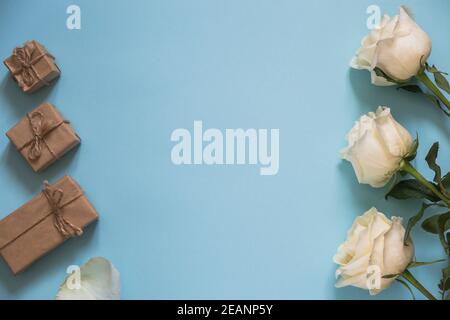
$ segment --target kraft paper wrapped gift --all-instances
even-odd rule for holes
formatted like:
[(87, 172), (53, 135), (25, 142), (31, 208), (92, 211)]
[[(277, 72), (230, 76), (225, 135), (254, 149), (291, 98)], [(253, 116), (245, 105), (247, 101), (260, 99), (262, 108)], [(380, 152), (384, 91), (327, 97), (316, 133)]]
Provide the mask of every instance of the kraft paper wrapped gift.
[(52, 104), (48, 103), (44, 103), (28, 114), (15, 126), (6, 133), (7, 136), (26, 160), (35, 172), (41, 171), (58, 159), (71, 149), (80, 143), (80, 139), (68, 122)]
[(60, 76), (60, 70), (54, 61), (55, 59), (47, 50), (44, 46), (34, 40), (26, 42), (22, 47), (14, 48), (11, 56), (4, 60), (4, 63), (10, 72), (13, 78), (24, 92), (31, 93), (46, 85), (49, 85), (50, 81)]
[(43, 191), (36, 197), (0, 221), (0, 254), (9, 266), (14, 274), (22, 272), (34, 262), (64, 242), (68, 238), (82, 235), (84, 227), (98, 219), (96, 211), (86, 197), (78, 184), (71, 177), (67, 176), (52, 185), (44, 182)]

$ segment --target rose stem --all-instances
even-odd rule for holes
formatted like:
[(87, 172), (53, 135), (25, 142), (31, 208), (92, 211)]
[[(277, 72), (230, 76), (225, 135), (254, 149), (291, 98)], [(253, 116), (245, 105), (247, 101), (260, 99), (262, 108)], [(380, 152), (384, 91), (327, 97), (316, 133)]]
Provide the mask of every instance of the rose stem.
[(446, 204), (447, 207), (450, 207), (450, 200), (443, 195), (438, 189), (418, 172), (408, 161), (404, 160), (403, 160), (401, 164), (400, 169), (406, 172), (412, 176), (423, 185), (429, 189)]
[(402, 274), (401, 276), (406, 280), (412, 285), (416, 288), (426, 297), (430, 300), (437, 300), (418, 280), (412, 275), (410, 271), (406, 269)]
[(426, 74), (425, 71), (420, 71), (416, 76), (416, 78), (420, 80), (423, 84), (437, 96), (442, 103), (450, 110), (450, 102), (440, 90), (430, 79)]

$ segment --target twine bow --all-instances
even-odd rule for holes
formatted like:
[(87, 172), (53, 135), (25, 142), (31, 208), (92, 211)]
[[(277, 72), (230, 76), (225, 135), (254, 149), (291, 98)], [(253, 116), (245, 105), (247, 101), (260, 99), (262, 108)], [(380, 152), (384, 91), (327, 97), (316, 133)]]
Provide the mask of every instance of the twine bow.
[(45, 86), (49, 84), (39, 76), (38, 72), (34, 69), (34, 64), (47, 54), (46, 53), (42, 53), (36, 57), (32, 59), (35, 49), (36, 51), (35, 45), (31, 48), (26, 43), (24, 47), (18, 47), (14, 49), (12, 55), (19, 64), (21, 68), (14, 72), (14, 75), (21, 74), (23, 83), (27, 86), (32, 86), (37, 78), (40, 81), (44, 82)]
[(57, 154), (52, 150), (45, 140), (45, 136), (57, 128), (64, 123), (68, 123), (68, 121), (64, 120), (57, 123), (53, 125), (51, 121), (46, 120), (45, 115), (39, 111), (35, 111), (27, 114), (27, 119), (28, 117), (30, 127), (33, 135), (33, 138), (20, 149), (20, 150), (30, 145), (30, 147), (28, 150), (28, 156), (29, 160), (34, 161), (41, 157), (42, 151), (42, 145), (44, 144), (54, 158), (58, 158)]
[(80, 236), (83, 234), (83, 230), (70, 222), (63, 216), (61, 211), (62, 207), (61, 203), (63, 198), (64, 192), (62, 189), (52, 189), (48, 181), (44, 181), (43, 192), (47, 199), (52, 209), (53, 214), (55, 219), (54, 224), (56, 228), (65, 238), (70, 237), (76, 236)]
[(28, 152), (28, 158), (33, 161), (37, 159), (41, 156), (42, 150), (41, 144), (43, 143), (43, 138), (48, 128), (48, 123), (45, 118), (42, 112), (35, 112), (31, 114), (27, 114), (32, 132), (33, 134), (33, 138), (31, 142), (31, 145)]

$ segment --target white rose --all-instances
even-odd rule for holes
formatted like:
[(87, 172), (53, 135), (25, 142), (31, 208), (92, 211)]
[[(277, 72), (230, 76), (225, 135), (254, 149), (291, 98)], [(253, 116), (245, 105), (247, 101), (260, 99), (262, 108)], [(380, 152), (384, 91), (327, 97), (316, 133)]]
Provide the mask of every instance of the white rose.
[[(404, 242), (405, 229), (402, 225), (402, 220), (398, 217), (392, 217), (391, 221), (382, 213), (378, 212), (376, 208), (372, 208), (363, 215), (356, 218), (347, 236), (347, 240), (338, 248), (338, 253), (333, 257), (334, 262), (340, 265), (336, 272), (336, 276), (339, 277), (336, 287), (353, 286), (360, 288), (369, 290), (370, 294), (376, 294), (385, 289), (394, 281), (394, 278), (381, 278), (384, 276), (401, 274), (413, 259), (414, 253), (414, 246), (409, 238), (405, 247)], [(379, 271), (378, 276), (378, 283), (372, 281), (374, 267)]]
[(392, 116), (389, 108), (385, 107), (378, 107), (375, 113), (371, 112), (367, 115), (363, 115), (347, 135), (348, 146), (340, 152), (342, 158), (351, 162), (359, 183), (371, 185), (373, 187), (383, 187), (399, 169), (402, 159), (411, 152), (413, 145), (413, 140), (408, 131), (397, 122)]
[(357, 52), (351, 63), (351, 67), (358, 69), (366, 69), (370, 71), (373, 84), (382, 86), (395, 84), (376, 74), (373, 68), (377, 67), (383, 71), (388, 77), (400, 81), (405, 81), (416, 75), (419, 71), (421, 64), (425, 63), (431, 52), (431, 41), (427, 34), (418, 26), (403, 7), (400, 7), (400, 14), (391, 18), (385, 15), (379, 25), (373, 29), (371, 33), (362, 40), (361, 47)]
[(56, 296), (56, 300), (120, 300), (120, 274), (110, 261), (101, 257), (94, 257), (76, 271), (66, 277)]

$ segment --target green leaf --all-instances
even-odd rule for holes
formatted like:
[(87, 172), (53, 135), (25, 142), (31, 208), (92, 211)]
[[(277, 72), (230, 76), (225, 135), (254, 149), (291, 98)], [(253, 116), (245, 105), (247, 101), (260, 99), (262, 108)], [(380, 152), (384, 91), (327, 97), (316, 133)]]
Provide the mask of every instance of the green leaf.
[(396, 278), (398, 279), (394, 279), (397, 281), (407, 288), (411, 295), (413, 300), (416, 300), (415, 296), (411, 288), (410, 287), (404, 280), (400, 279)]
[(402, 84), (407, 82), (405, 81), (401, 81), (394, 79), (386, 74), (385, 72), (378, 67), (375, 67), (373, 70), (377, 76), (385, 78), (388, 81), (393, 83)]
[(433, 180), (437, 185), (441, 192), (445, 195), (447, 195), (446, 191), (446, 187), (444, 185), (442, 181), (442, 174), (440, 166), (436, 163), (436, 160), (438, 155), (439, 147), (439, 143), (435, 142), (430, 149), (426, 157), (426, 160), (429, 167), (433, 170), (435, 174)]
[(443, 291), (443, 293), (446, 291), (450, 289), (450, 267), (449, 267), (442, 269), (442, 278), (439, 285), (439, 289)]
[(417, 152), (419, 145), (419, 139), (418, 134), (416, 134), (416, 138), (413, 142), (413, 144), (410, 151), (405, 155), (405, 160), (410, 161), (414, 160), (417, 154)]
[(446, 213), (440, 215), (438, 222), (440, 230), (443, 232), (444, 232), (450, 229), (450, 211)]
[(439, 215), (434, 215), (430, 217), (423, 221), (422, 226), (422, 228), (426, 231), (430, 233), (437, 234), (439, 233), (438, 223)]
[(450, 93), (450, 86), (447, 80), (443, 75), (443, 74), (439, 72), (435, 72), (437, 73), (434, 73), (434, 78), (436, 83), (440, 88), (448, 93)]
[(399, 89), (414, 93), (423, 93), (423, 91), (418, 85), (412, 84), (406, 84), (408, 85), (404, 85), (397, 87), (398, 91)]
[(409, 269), (410, 269), (422, 266), (431, 265), (433, 264), (447, 261), (447, 259), (439, 259), (441, 260), (437, 260), (429, 262), (419, 262), (415, 261), (410, 263), (407, 267)]
[(449, 253), (449, 244), (446, 238), (445, 234), (448, 229), (450, 229), (450, 211), (448, 212), (440, 215), (438, 219), (438, 226), (439, 236), (441, 243), (445, 250), (448, 255)]
[(441, 243), (446, 253), (450, 255), (450, 244), (448, 241), (449, 237), (445, 235), (446, 231), (450, 229), (450, 211), (442, 214), (435, 215), (425, 220), (422, 224), (422, 228), (426, 231), (434, 234), (438, 234)]
[(389, 275), (385, 275), (381, 278), (385, 279), (388, 279), (395, 278), (401, 275), (402, 274), (387, 274)]
[[(437, 69), (434, 65), (432, 66), (428, 65), (428, 63), (425, 63), (425, 69), (429, 72), (433, 73), (435, 80), (435, 82), (439, 85), (437, 86), (441, 86), (445, 87), (442, 89), (447, 90), (448, 86), (448, 82), (447, 81), (443, 75), (447, 75), (448, 74)], [(410, 88), (410, 91), (413, 90), (412, 92), (421, 93), (431, 102), (436, 106), (443, 112), (448, 116), (450, 117), (450, 112), (446, 111), (448, 110), (442, 106), (441, 102), (435, 95), (425, 92), (422, 90), (420, 91), (416, 88)], [(423, 67), (419, 70), (419, 74), (424, 73), (423, 68)], [(421, 89), (420, 86), (419, 89)]]
[(427, 71), (433, 73), (434, 71), (432, 70), (437, 70), (434, 65), (432, 66), (431, 66), (427, 63), (425, 63), (425, 67)]
[(426, 64), (425, 66), (427, 71), (431, 73), (433, 73), (434, 78), (436, 83), (440, 88), (444, 90), (448, 93), (450, 93), (450, 86), (447, 80), (444, 75), (449, 75), (445, 72), (441, 71), (437, 69), (435, 65), (429, 66), (431, 65)]
[(441, 168), (436, 163), (436, 161), (439, 149), (439, 142), (435, 142), (431, 147), (428, 152), (427, 156), (425, 158), (428, 164), (429, 168), (433, 170), (435, 174), (433, 181), (437, 183), (441, 183)]
[(407, 246), (407, 240), (409, 239), (410, 233), (413, 228), (422, 218), (426, 209), (430, 207), (432, 205), (423, 203), (421, 208), (417, 214), (411, 217), (408, 221), (404, 237), (404, 245)]
[(432, 73), (440, 73), (446, 75), (447, 75), (447, 73), (439, 70), (437, 68), (435, 65), (430, 66), (427, 62), (425, 65), (427, 71), (428, 71)]
[(450, 212), (448, 213), (434, 215), (430, 217), (423, 221), (422, 226), (422, 228), (426, 231), (430, 233), (437, 234), (439, 234), (440, 229), (442, 229), (444, 233), (445, 231), (450, 229)]
[(385, 196), (386, 200), (390, 197), (401, 200), (408, 199), (426, 199), (432, 202), (437, 202), (441, 200), (435, 195), (427, 188), (414, 179), (406, 179), (408, 180), (403, 180), (396, 184)]
[(450, 172), (448, 172), (442, 179), (441, 181), (444, 188), (446, 188), (446, 189), (450, 187)]

